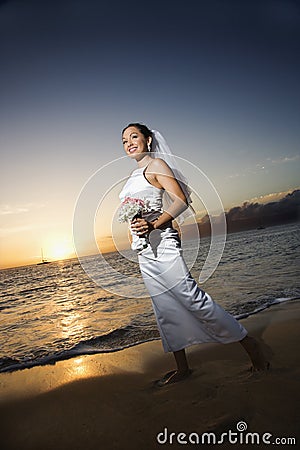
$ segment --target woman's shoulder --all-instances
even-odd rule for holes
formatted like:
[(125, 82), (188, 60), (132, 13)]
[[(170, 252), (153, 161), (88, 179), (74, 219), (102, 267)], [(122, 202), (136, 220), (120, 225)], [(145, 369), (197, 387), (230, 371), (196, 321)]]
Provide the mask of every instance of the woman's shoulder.
[(161, 158), (153, 158), (153, 160), (148, 164), (147, 169), (147, 170), (152, 171), (150, 170), (155, 171), (159, 170), (162, 171), (167, 172), (171, 170), (168, 164)]

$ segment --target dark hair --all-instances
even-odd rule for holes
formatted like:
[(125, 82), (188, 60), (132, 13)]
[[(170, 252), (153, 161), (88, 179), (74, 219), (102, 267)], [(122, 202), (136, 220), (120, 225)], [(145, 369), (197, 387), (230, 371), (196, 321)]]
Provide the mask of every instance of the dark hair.
[[(127, 128), (131, 127), (135, 127), (142, 133), (145, 138), (146, 139), (150, 137), (152, 137), (152, 133), (150, 129), (145, 125), (140, 123), (129, 123), (122, 131), (122, 135)], [(152, 146), (152, 142), (151, 141), (150, 147)]]

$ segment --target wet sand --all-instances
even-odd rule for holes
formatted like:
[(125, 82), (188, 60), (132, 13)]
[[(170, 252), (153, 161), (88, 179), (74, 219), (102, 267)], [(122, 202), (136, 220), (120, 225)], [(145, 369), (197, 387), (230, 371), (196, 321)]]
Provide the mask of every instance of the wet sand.
[[(251, 448), (255, 445), (241, 444), (240, 440), (246, 438), (247, 432), (258, 434), (252, 439), (260, 439), (259, 447), (264, 447), (262, 440), (263, 434), (271, 444), (277, 438), (296, 438), (299, 444), (299, 401), (300, 359), (298, 347), (299, 336), (300, 300), (280, 304), (241, 321), (251, 334), (261, 341), (266, 356), (271, 363), (271, 368), (268, 372), (257, 374), (250, 371), (250, 361), (239, 344), (205, 344), (192, 347), (187, 352), (194, 373), (185, 381), (162, 388), (153, 387), (153, 381), (174, 367), (172, 354), (164, 354), (160, 341), (149, 342), (114, 353), (78, 357), (41, 367), (37, 367), (0, 375), (1, 445), (2, 450), (88, 450), (178, 448), (196, 448), (197, 435), (202, 448), (214, 448), (206, 441), (201, 445), (202, 433), (214, 433), (217, 440), (223, 435), (223, 443), (215, 446), (221, 448)], [(228, 443), (230, 429), (232, 439), (239, 439), (238, 444)], [(241, 431), (237, 431), (237, 424), (242, 421)], [(158, 433), (161, 440), (159, 445), (157, 438)]]

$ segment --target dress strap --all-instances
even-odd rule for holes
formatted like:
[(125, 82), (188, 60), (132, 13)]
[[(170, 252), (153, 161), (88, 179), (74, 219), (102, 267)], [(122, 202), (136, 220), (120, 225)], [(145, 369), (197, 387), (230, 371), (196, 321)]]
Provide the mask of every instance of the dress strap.
[(144, 168), (144, 169), (142, 173), (145, 180), (153, 187), (157, 189), (161, 189), (164, 190), (164, 188), (159, 188), (154, 185), (150, 182), (146, 176), (146, 171), (149, 166), (150, 165), (152, 161)]

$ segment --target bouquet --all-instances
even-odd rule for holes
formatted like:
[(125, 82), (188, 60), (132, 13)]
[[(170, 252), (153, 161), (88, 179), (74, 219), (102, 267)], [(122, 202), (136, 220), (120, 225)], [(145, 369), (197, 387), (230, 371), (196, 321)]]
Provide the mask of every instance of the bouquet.
[(142, 213), (143, 212), (148, 210), (148, 205), (149, 201), (145, 201), (139, 198), (137, 198), (125, 197), (124, 201), (123, 201), (119, 210), (119, 222), (125, 222), (132, 221), (133, 219), (137, 217), (141, 217)]
[[(122, 223), (131, 221), (135, 218), (142, 217), (142, 213), (148, 211), (149, 207), (149, 201), (138, 198), (126, 197), (125, 198), (120, 207), (118, 220)], [(136, 237), (133, 244), (132, 248), (137, 249), (135, 250), (140, 250), (148, 246), (148, 239), (144, 237), (139, 237), (141, 238)]]

